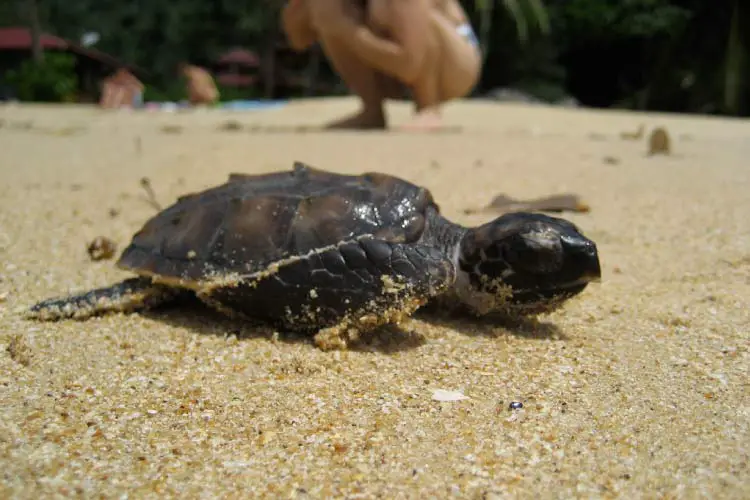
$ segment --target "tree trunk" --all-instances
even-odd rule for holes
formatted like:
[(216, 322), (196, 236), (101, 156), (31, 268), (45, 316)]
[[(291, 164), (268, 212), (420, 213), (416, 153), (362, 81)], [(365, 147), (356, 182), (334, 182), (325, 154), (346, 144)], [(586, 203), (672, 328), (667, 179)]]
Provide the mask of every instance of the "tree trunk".
[(742, 93), (744, 89), (746, 49), (742, 39), (741, 28), (742, 20), (740, 15), (741, 9), (739, 0), (733, 0), (733, 9), (729, 33), (725, 69), (724, 101), (724, 105), (727, 111), (734, 115), (739, 115), (742, 110)]
[(44, 54), (41, 39), (42, 34), (41, 29), (38, 12), (37, 0), (27, 0), (27, 12), (32, 44), (32, 53), (34, 61), (38, 63), (42, 62), (44, 58)]
[(312, 48), (312, 52), (306, 71), (306, 87), (304, 90), (304, 96), (307, 97), (317, 95), (317, 90), (319, 83), (319, 78), (321, 58), (320, 46), (316, 45)]
[(279, 31), (278, 23), (272, 23), (266, 34), (265, 47), (264, 54), (262, 62), (263, 68), (264, 95), (265, 99), (271, 99), (275, 98), (277, 69), (277, 44), (279, 37)]
[(492, 30), (495, 3), (494, 0), (475, 0), (475, 9), (479, 11), (480, 17), (480, 26), (479, 30), (480, 34), (480, 46), (482, 62), (486, 62), (487, 57), (489, 53), (490, 42), (491, 42), (490, 38)]

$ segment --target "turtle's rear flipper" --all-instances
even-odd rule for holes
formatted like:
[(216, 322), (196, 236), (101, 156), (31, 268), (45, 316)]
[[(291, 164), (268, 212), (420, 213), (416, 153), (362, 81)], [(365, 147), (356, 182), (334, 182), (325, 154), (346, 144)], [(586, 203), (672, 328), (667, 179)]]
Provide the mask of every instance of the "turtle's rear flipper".
[(25, 313), (26, 318), (47, 321), (51, 321), (70, 318), (75, 319), (84, 319), (97, 315), (114, 312), (133, 312), (152, 308), (171, 300), (184, 291), (156, 284), (149, 278), (138, 277), (125, 280), (111, 286), (93, 290), (77, 295), (60, 298), (49, 299), (36, 304)]

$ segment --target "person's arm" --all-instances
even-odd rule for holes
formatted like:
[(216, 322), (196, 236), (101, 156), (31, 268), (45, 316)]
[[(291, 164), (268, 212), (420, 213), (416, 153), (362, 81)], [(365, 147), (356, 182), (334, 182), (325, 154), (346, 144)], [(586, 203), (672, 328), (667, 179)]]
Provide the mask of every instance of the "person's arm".
[(427, 50), (431, 26), (431, 0), (371, 0), (375, 1), (388, 1), (391, 14), (390, 25), (392, 40), (381, 38), (365, 25), (352, 22), (342, 23), (338, 33), (346, 40), (348, 45), (359, 57), (378, 70), (395, 77), (406, 85), (411, 85), (417, 77)]
[(304, 51), (314, 44), (317, 38), (316, 34), (312, 27), (308, 9), (307, 0), (290, 0), (282, 10), (282, 28), (285, 33), (291, 47), (296, 51), (300, 52)]

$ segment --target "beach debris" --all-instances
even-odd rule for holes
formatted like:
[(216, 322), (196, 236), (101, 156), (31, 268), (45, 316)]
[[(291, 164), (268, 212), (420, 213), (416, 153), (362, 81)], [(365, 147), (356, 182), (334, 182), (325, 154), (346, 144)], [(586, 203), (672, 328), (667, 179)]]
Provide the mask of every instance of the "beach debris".
[(346, 443), (339, 441), (332, 443), (332, 445), (333, 451), (337, 453), (344, 453), (348, 451), (350, 446)]
[(116, 244), (111, 240), (105, 237), (100, 236), (91, 241), (87, 247), (87, 251), (90, 257), (94, 261), (107, 260), (112, 258), (116, 251)]
[(34, 126), (32, 121), (18, 121), (14, 122), (8, 122), (8, 127), (12, 129), (21, 130), (31, 130)]
[(68, 126), (46, 130), (46, 132), (52, 135), (64, 137), (74, 135), (86, 131), (86, 127), (78, 125), (70, 125)]
[(143, 177), (140, 181), (140, 185), (144, 190), (146, 194), (146, 202), (150, 204), (155, 210), (159, 211), (163, 210), (161, 206), (158, 202), (154, 191), (151, 185), (150, 179), (147, 177)]
[(690, 362), (687, 359), (675, 357), (671, 357), (670, 360), (671, 364), (675, 366), (681, 367), (685, 367), (689, 366)]
[(23, 366), (28, 367), (31, 363), (31, 359), (33, 356), (33, 350), (27, 341), (25, 333), (16, 333), (11, 336), (6, 351), (13, 360)]
[(32, 127), (30, 121), (28, 126), (22, 126), (14, 127), (25, 130), (29, 130), (33, 127), (38, 133), (55, 136), (70, 136), (85, 131), (86, 127), (78, 125), (72, 125), (60, 127), (44, 127), (46, 126)]
[(659, 155), (671, 155), (671, 141), (668, 132), (665, 128), (659, 127), (651, 132), (649, 140), (649, 147), (648, 156)]
[(432, 398), (433, 400), (443, 402), (451, 402), (470, 399), (459, 391), (453, 391), (438, 389), (433, 391)]
[(108, 214), (110, 218), (114, 218), (118, 216), (121, 213), (119, 209), (115, 208), (111, 208), (108, 210)]
[(243, 126), (240, 122), (233, 120), (229, 120), (229, 121), (222, 123), (218, 128), (223, 131), (238, 131), (242, 130)]
[(0, 303), (2, 303), (6, 302), (9, 295), (9, 293), (7, 292), (4, 292), (0, 293)]
[(514, 401), (509, 404), (509, 410), (516, 410), (524, 408), (522, 407), (524, 406), (522, 402), (521, 402)]
[(604, 163), (608, 164), (615, 165), (620, 163), (620, 161), (617, 157), (611, 156), (605, 156), (603, 159)]
[(516, 199), (504, 194), (498, 194), (487, 206), (480, 208), (466, 208), (463, 213), (470, 214), (489, 212), (496, 213), (506, 213), (524, 211), (555, 212), (561, 212), (568, 211), (573, 212), (586, 213), (590, 211), (590, 206), (582, 201), (577, 194), (561, 194), (553, 195), (527, 200), (522, 200)]
[(160, 130), (164, 133), (169, 134), (178, 134), (182, 132), (183, 131), (183, 127), (179, 125), (163, 125)]
[(645, 130), (645, 125), (641, 124), (635, 132), (624, 131), (620, 135), (622, 139), (627, 140), (639, 140), (643, 137)]

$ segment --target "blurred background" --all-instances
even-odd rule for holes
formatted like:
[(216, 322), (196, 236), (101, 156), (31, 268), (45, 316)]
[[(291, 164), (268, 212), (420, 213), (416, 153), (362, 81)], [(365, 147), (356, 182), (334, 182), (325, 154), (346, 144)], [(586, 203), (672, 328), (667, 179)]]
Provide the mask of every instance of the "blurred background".
[[(745, 116), (750, 113), (750, 2), (746, 0), (465, 0), (464, 5), (481, 40), (485, 59), (483, 76), (472, 97), (591, 107)], [(185, 85), (177, 71), (179, 63), (188, 62), (209, 69), (219, 85), (222, 100), (285, 99), (348, 93), (317, 49), (300, 55), (289, 50), (280, 27), (281, 0), (7, 0), (0, 1), (0, 99), (55, 102), (96, 102), (103, 78), (124, 66), (145, 83), (146, 101), (179, 101), (185, 98)]]

